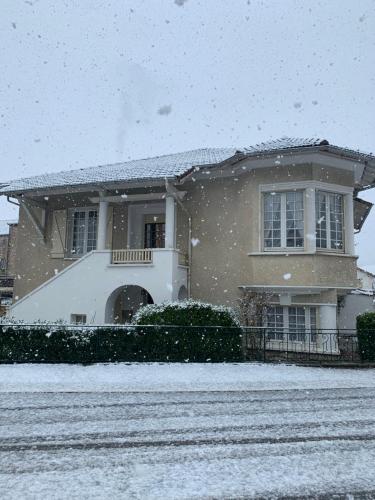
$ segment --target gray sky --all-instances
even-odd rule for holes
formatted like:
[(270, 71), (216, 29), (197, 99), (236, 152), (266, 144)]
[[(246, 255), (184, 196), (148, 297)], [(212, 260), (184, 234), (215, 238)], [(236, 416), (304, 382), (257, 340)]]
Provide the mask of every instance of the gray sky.
[[(375, 153), (375, 0), (264, 0), (106, 0), (0, 0), (0, 181), (25, 176), (209, 146), (245, 146), (285, 135), (303, 137), (323, 137), (336, 144)], [(356, 243), (361, 265), (375, 272), (375, 209)], [(0, 199), (0, 220), (13, 219), (17, 216), (13, 208)], [(368, 192), (362, 197), (375, 202), (375, 192)]]

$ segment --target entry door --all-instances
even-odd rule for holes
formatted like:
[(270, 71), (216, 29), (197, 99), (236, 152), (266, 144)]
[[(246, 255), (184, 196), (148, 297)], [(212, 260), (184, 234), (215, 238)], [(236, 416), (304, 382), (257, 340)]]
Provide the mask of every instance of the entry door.
[(144, 248), (165, 248), (165, 223), (145, 223), (144, 240)]

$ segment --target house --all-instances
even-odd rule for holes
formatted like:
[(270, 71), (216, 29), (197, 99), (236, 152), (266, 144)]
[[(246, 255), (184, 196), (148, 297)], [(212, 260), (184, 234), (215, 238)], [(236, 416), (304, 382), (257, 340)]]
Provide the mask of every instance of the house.
[(325, 140), (284, 138), (247, 148), (206, 149), (15, 180), (1, 184), (0, 193), (19, 206), (19, 222), (16, 261), (15, 300), (8, 314), (24, 321), (43, 320), (93, 324), (126, 322), (141, 304), (178, 300), (188, 297), (217, 304), (235, 306), (243, 290), (271, 295), (266, 323), (274, 330), (274, 341), (280, 340), (284, 328), (294, 331), (337, 328), (337, 309), (341, 299), (359, 286), (354, 248), (354, 231), (360, 230), (372, 205), (358, 198), (359, 192), (375, 186), (375, 156), (332, 145)]
[(17, 229), (17, 223), (9, 223), (9, 232), (4, 234), (0, 234), (0, 317), (5, 314), (12, 303), (13, 293), (13, 288), (15, 272), (16, 241)]
[(342, 297), (340, 304), (339, 302), (338, 326), (343, 333), (350, 332), (356, 329), (356, 319), (358, 315), (368, 312), (375, 312), (375, 275), (361, 268), (357, 268), (357, 275), (359, 282), (359, 287)]

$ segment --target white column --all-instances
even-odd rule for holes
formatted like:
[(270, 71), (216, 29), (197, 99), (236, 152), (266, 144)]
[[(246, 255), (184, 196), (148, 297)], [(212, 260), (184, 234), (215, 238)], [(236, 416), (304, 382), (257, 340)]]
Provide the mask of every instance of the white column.
[(108, 214), (108, 201), (100, 200), (99, 203), (98, 225), (97, 242), (97, 250), (106, 250), (106, 236), (107, 232)]
[(315, 198), (315, 188), (310, 188), (310, 187), (306, 189), (305, 200), (305, 221), (306, 225), (305, 230), (305, 239), (306, 251), (314, 253), (316, 252), (316, 224), (315, 217), (316, 219)]
[(354, 217), (353, 198), (353, 194), (351, 193), (344, 196), (344, 215), (345, 253), (352, 255), (354, 255), (355, 251), (354, 246)]
[(175, 201), (173, 197), (166, 195), (166, 206), (165, 229), (165, 248), (175, 248)]
[(335, 304), (331, 305), (323, 305), (319, 307), (320, 318), (320, 322), (319, 327), (323, 330), (337, 330), (337, 308)]
[(319, 327), (322, 331), (322, 335), (318, 335), (318, 339), (317, 346), (325, 352), (332, 354), (339, 353), (338, 338), (336, 333), (337, 327), (337, 309), (336, 305), (332, 304), (333, 305), (323, 305), (319, 307), (320, 323)]

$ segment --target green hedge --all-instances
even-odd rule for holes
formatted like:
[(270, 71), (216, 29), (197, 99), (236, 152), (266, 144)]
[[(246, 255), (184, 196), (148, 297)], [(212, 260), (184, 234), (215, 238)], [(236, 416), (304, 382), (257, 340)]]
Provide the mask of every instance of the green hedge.
[(241, 330), (236, 327), (217, 327), (161, 326), (89, 327), (70, 327), (62, 325), (10, 325), (0, 324), (0, 363), (44, 362), (55, 363), (86, 363), (120, 361), (131, 362), (153, 361), (166, 362), (210, 362), (239, 361), (243, 359)]
[(357, 332), (358, 340), (359, 352), (363, 361), (375, 361), (375, 313), (369, 312), (370, 313), (365, 313), (357, 317)]
[(231, 309), (227, 307), (214, 305), (191, 300), (178, 302), (146, 305), (138, 310), (133, 319), (133, 323), (139, 325), (168, 325), (193, 326), (238, 327), (239, 325), (237, 318)]

